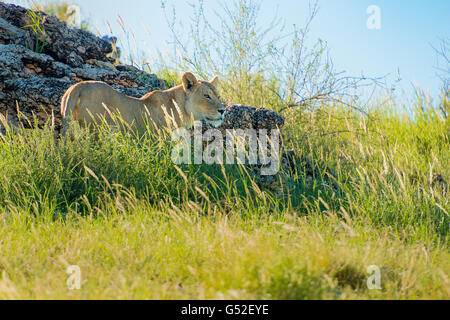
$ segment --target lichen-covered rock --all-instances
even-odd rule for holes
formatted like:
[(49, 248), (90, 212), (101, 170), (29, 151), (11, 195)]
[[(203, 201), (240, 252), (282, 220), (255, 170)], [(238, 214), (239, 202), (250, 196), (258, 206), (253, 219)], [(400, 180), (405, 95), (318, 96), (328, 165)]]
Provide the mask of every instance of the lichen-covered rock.
[[(240, 105), (232, 105), (227, 107), (224, 113), (223, 121), (220, 125), (216, 126), (206, 121), (202, 121), (202, 133), (205, 134), (208, 130), (213, 129), (220, 131), (226, 148), (226, 143), (227, 131), (235, 136), (240, 134), (235, 130), (239, 129), (243, 130), (246, 135), (246, 129), (253, 129), (259, 144), (261, 142), (261, 134), (266, 135), (268, 141), (274, 139), (272, 130), (277, 130), (278, 145), (279, 149), (276, 152), (277, 160), (282, 161), (279, 163), (282, 167), (285, 163), (285, 154), (282, 141), (283, 140), (282, 129), (285, 123), (285, 118), (281, 115), (275, 112), (265, 108), (260, 108), (248, 107)], [(280, 176), (278, 173), (272, 174), (263, 174), (262, 169), (268, 165), (261, 163), (261, 158), (258, 158), (257, 164), (248, 164), (247, 167), (248, 172), (255, 180), (258, 185), (265, 188), (271, 189), (278, 192)], [(266, 146), (267, 154), (270, 158), (272, 145), (268, 142)], [(245, 160), (247, 164), (249, 159)]]
[(72, 27), (54, 17), (48, 16), (43, 13), (36, 13), (42, 18), (42, 25), (45, 30), (45, 39), (46, 45), (42, 54), (31, 50), (35, 36), (29, 28), (23, 28), (31, 22), (28, 10), (18, 6), (0, 3), (0, 112), (13, 123), (17, 122), (17, 105), (21, 113), (31, 120), (36, 114), (39, 125), (43, 125), (53, 114), (56, 128), (58, 130), (61, 122), (60, 109), (60, 100), (67, 89), (72, 85), (78, 82), (87, 80), (104, 81), (120, 92), (133, 97), (140, 97), (156, 89), (165, 89), (167, 86), (165, 82), (159, 79), (155, 75), (146, 73), (132, 66), (115, 66), (107, 55), (112, 51), (111, 44), (107, 41), (99, 38), (90, 33)]
[[(284, 126), (285, 122), (285, 118), (281, 115), (271, 110), (263, 108), (259, 108), (254, 111), (252, 118), (252, 127), (259, 130), (262, 129), (280, 129)], [(240, 114), (235, 114), (235, 108), (230, 108), (232, 109), (228, 111), (234, 116), (228, 118), (229, 120), (238, 118)]]
[[(40, 20), (40, 24), (46, 34), (40, 34), (41, 41), (45, 42), (44, 53), (51, 56), (57, 60), (65, 63), (73, 67), (78, 67), (90, 59), (109, 61), (106, 55), (112, 51), (112, 47), (109, 42), (95, 36), (89, 32), (75, 28), (57, 19), (56, 17), (47, 15), (42, 12), (35, 12)], [(8, 22), (11, 27), (4, 26), (0, 29), (23, 30), (26, 34), (26, 41), (18, 43), (24, 45), (34, 43), (36, 36), (31, 28), (25, 27), (33, 23), (28, 10), (19, 6), (0, 3), (0, 17)], [(4, 39), (0, 39), (0, 43), (6, 43)], [(0, 31), (0, 35), (4, 32)]]
[(271, 110), (264, 108), (258, 108), (239, 105), (233, 105), (226, 107), (224, 114), (222, 123), (218, 126), (214, 126), (205, 121), (203, 123), (204, 131), (213, 127), (225, 134), (226, 130), (235, 129), (254, 129), (258, 132), (260, 130), (268, 130), (269, 135), (271, 129), (282, 129), (285, 123), (285, 118), (281, 115)]
[(57, 78), (61, 78), (70, 75), (71, 68), (63, 63), (55, 61), (52, 57), (44, 54), (38, 54), (20, 45), (14, 44), (10, 44), (6, 45), (0, 44), (0, 81), (9, 78), (15, 78), (22, 75), (25, 77), (38, 74), (41, 76), (45, 76)]
[[(0, 16), (0, 44), (11, 43), (16, 44), (27, 45), (27, 36), (25, 31), (12, 25), (7, 21)], [(2, 5), (0, 2), (0, 6)]]
[(249, 128), (258, 130), (263, 129), (280, 129), (284, 126), (285, 118), (281, 115), (275, 112), (265, 108), (261, 108), (247, 107), (239, 105), (234, 105), (226, 108), (224, 115), (224, 120), (220, 127), (225, 129), (240, 128), (244, 129)]

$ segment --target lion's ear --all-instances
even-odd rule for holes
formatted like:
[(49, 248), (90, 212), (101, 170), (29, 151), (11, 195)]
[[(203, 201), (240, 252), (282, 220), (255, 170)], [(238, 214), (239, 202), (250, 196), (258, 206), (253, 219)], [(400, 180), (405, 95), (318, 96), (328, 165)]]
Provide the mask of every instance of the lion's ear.
[(190, 72), (186, 72), (183, 76), (182, 78), (182, 82), (184, 90), (186, 91), (190, 89), (195, 85), (199, 82), (198, 81), (194, 74)]
[(211, 84), (216, 87), (217, 87), (217, 86), (219, 83), (219, 78), (220, 77), (216, 76), (210, 81), (210, 85)]

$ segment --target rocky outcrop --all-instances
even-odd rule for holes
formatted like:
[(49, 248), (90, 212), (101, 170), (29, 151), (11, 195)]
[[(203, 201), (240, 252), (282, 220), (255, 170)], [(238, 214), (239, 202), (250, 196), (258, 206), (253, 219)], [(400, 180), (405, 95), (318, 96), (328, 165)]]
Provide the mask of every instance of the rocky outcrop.
[(236, 128), (247, 129), (252, 129), (259, 130), (264, 129), (268, 130), (275, 129), (280, 129), (284, 126), (285, 118), (281, 115), (265, 108), (260, 108), (248, 107), (240, 105), (233, 105), (227, 107), (224, 114), (224, 119), (221, 125), (216, 129), (223, 130)]
[[(271, 145), (269, 141), (273, 141), (274, 138), (279, 139), (278, 144), (279, 148), (276, 152), (277, 157), (281, 160), (281, 165), (285, 170), (290, 165), (291, 161), (288, 152), (284, 151), (282, 129), (285, 123), (285, 118), (281, 115), (275, 112), (265, 108), (257, 108), (238, 105), (232, 105), (227, 107), (224, 113), (223, 121), (219, 126), (215, 126), (205, 121), (202, 122), (202, 133), (205, 134), (208, 130), (213, 129), (220, 131), (223, 140), (225, 150), (227, 141), (226, 143), (227, 132), (236, 137), (239, 137), (241, 133), (237, 132), (236, 129), (242, 129), (244, 134), (247, 134), (246, 129), (253, 129), (259, 145), (263, 141), (268, 141), (265, 147), (268, 153), (267, 154), (270, 158), (271, 150)], [(257, 184), (262, 187), (279, 190), (279, 177), (278, 170), (273, 174), (263, 174), (262, 170), (268, 164), (262, 164), (259, 157), (258, 164), (247, 165), (248, 172), (254, 177)], [(274, 137), (272, 130), (276, 130), (278, 134)], [(246, 157), (246, 163), (249, 163), (248, 154)], [(206, 140), (205, 144), (210, 143)]]
[(72, 27), (54, 17), (41, 12), (35, 12), (34, 20), (38, 19), (39, 27), (44, 31), (35, 33), (31, 27), (33, 14), (26, 9), (21, 7), (0, 2), (0, 113), (6, 116), (13, 124), (18, 122), (17, 107), (23, 115), (30, 119), (35, 115), (39, 125), (43, 125), (53, 114), (57, 130), (61, 122), (60, 109), (60, 100), (67, 89), (72, 85), (80, 81), (89, 80), (104, 81), (122, 93), (135, 97), (140, 97), (153, 90), (166, 88), (166, 83), (155, 76), (144, 72), (132, 66), (117, 66), (113, 64), (114, 60), (108, 56), (112, 51), (111, 43), (88, 32)]

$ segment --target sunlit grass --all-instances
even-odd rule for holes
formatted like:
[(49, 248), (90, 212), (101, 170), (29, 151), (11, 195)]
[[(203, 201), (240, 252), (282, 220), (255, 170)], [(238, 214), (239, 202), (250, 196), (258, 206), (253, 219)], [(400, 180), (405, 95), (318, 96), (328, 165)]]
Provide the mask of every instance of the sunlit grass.
[[(419, 244), (407, 245), (394, 234), (325, 214), (299, 218), (287, 214), (282, 220), (266, 216), (259, 219), (245, 219), (239, 214), (233, 213), (226, 215), (216, 213), (212, 216), (199, 216), (195, 209), (168, 207), (159, 211), (141, 203), (133, 209), (123, 213), (104, 212), (104, 217), (82, 217), (72, 216), (63, 221), (43, 216), (32, 220), (17, 212), (12, 212), (1, 222), (2, 250), (1, 266), (4, 272), (0, 285), (0, 297), (5, 298), (78, 298), (141, 299), (281, 299), (366, 298), (449, 298), (446, 264), (448, 253), (442, 245), (429, 247)], [(82, 290), (72, 292), (66, 288), (66, 266), (74, 264), (80, 266), (82, 273)], [(367, 290), (366, 280), (370, 274), (366, 273), (368, 265), (378, 265), (382, 271), (382, 290)]]

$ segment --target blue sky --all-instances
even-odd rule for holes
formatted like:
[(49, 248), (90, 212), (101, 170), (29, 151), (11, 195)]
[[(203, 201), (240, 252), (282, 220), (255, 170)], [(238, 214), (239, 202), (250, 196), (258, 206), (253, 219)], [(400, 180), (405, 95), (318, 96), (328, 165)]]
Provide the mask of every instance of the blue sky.
[[(399, 69), (402, 80), (399, 86), (410, 93), (415, 82), (434, 96), (440, 92), (440, 82), (435, 73), (436, 55), (431, 45), (438, 46), (440, 38), (450, 38), (450, 1), (446, 0), (321, 0), (319, 13), (311, 26), (310, 39), (320, 38), (328, 42), (335, 65), (338, 70), (344, 70), (353, 75), (358, 75), (363, 72), (366, 76), (377, 76), (391, 74), (390, 80), (395, 81)], [(160, 0), (74, 0), (71, 2), (80, 5), (83, 17), (88, 17), (100, 34), (109, 34), (105, 21), (109, 21), (114, 34), (119, 36), (123, 34), (117, 20), (118, 13), (122, 17), (126, 25), (132, 29), (135, 35), (141, 52), (150, 52), (147, 48), (164, 51), (164, 44), (171, 38), (163, 14)], [(307, 16), (309, 0), (267, 0), (262, 2), (261, 15), (261, 22), (270, 20), (277, 8), (278, 13), (286, 22), (287, 27), (294, 24), (302, 26)], [(188, 25), (192, 10), (185, 0), (166, 0), (169, 7), (173, 5), (176, 9), (178, 19)], [(366, 11), (370, 5), (377, 5), (381, 11), (381, 30), (369, 30), (365, 24), (369, 16)], [(204, 0), (208, 12), (221, 11), (217, 0)], [(5, 1), (24, 4), (27, 0)], [(150, 31), (148, 35), (146, 28)]]

